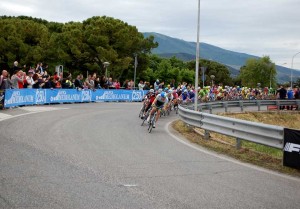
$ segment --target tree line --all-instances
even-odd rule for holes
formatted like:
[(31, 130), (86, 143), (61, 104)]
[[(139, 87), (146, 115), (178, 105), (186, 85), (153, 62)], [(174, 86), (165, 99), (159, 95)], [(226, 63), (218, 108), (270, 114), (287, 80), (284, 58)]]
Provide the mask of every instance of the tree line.
[[(75, 75), (77, 74), (96, 73), (100, 75), (105, 75), (105, 69), (104, 63), (109, 62), (108, 70), (109, 76), (122, 81), (129, 78), (133, 78), (134, 70), (134, 56), (138, 57), (137, 79), (152, 82), (157, 79), (170, 83), (173, 79), (177, 82), (181, 82), (194, 83), (195, 73), (195, 61), (184, 62), (174, 57), (170, 58), (162, 58), (156, 55), (151, 54), (152, 49), (158, 47), (158, 43), (155, 41), (153, 36), (146, 38), (138, 30), (135, 26), (132, 26), (120, 20), (105, 16), (97, 16), (89, 18), (81, 22), (73, 22), (63, 23), (51, 22), (41, 19), (24, 16), (14, 17), (0, 16), (0, 63), (2, 67), (10, 67), (14, 61), (18, 61), (20, 64), (35, 67), (36, 63), (41, 62), (46, 63), (49, 67), (49, 71), (53, 73), (56, 65), (63, 65), (65, 69)], [(236, 78), (231, 78), (230, 73), (227, 67), (219, 63), (213, 61), (200, 59), (200, 67), (206, 67), (204, 74), (205, 80), (204, 85), (211, 85), (213, 80), (215, 84), (232, 85), (241, 85), (254, 87), (259, 83), (263, 86), (267, 86), (270, 82), (272, 86), (276, 84), (276, 73), (275, 66), (268, 57), (264, 57), (259, 60), (249, 59), (241, 69), (240, 75)], [(202, 86), (202, 79), (203, 73), (200, 69), (199, 76), (199, 85)]]

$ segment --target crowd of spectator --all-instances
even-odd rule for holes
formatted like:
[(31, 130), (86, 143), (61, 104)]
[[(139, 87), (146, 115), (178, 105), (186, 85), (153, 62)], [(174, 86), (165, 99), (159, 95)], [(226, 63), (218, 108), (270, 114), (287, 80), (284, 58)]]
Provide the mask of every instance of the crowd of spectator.
[(18, 67), (18, 63), (16, 60), (10, 70), (3, 70), (0, 79), (0, 90), (9, 89), (21, 89), (25, 88), (32, 89), (37, 89), (41, 88), (50, 89), (60, 88), (69, 89), (75, 88), (80, 89), (93, 89), (91, 90), (100, 89), (125, 89), (132, 90), (130, 89), (149, 90), (150, 88), (150, 83), (146, 82), (140, 81), (136, 89), (133, 80), (126, 80), (122, 83), (117, 79), (113, 79), (110, 77), (100, 76), (95, 73), (93, 74), (89, 74), (86, 78), (81, 74), (77, 75), (76, 78), (73, 78), (71, 73), (61, 73), (55, 72), (52, 76), (48, 72), (48, 66), (43, 67), (43, 63), (38, 63), (35, 69), (31, 67), (26, 71), (26, 66)]
[(26, 69), (27, 66), (19, 67), (17, 61), (15, 61), (12, 68), (8, 70), (3, 70), (0, 76), (0, 92), (6, 89), (21, 89), (25, 88), (32, 89), (41, 89), (39, 88), (50, 89), (60, 88), (67, 89), (90, 89), (94, 90), (99, 89), (126, 89), (130, 90), (134, 89), (143, 90), (148, 90), (152, 89), (157, 90), (166, 88), (176, 90), (179, 95), (183, 95), (186, 99), (191, 101), (195, 99), (196, 88), (198, 92), (198, 99), (204, 102), (210, 101), (223, 100), (260, 99), (299, 99), (300, 95), (299, 88), (286, 88), (281, 86), (276, 89), (265, 87), (250, 88), (237, 86), (232, 86), (215, 85), (195, 88), (192, 84), (188, 84), (184, 82), (175, 85), (175, 80), (172, 80), (168, 85), (158, 79), (151, 85), (150, 82), (139, 81), (136, 89), (133, 80), (126, 80), (121, 84), (118, 79), (112, 79), (111, 77), (99, 76), (96, 73), (88, 75), (85, 79), (82, 74), (77, 75), (77, 77), (73, 78), (71, 73), (61, 73), (55, 72), (52, 76), (48, 72), (48, 66), (43, 67), (43, 63), (38, 63), (35, 68)]

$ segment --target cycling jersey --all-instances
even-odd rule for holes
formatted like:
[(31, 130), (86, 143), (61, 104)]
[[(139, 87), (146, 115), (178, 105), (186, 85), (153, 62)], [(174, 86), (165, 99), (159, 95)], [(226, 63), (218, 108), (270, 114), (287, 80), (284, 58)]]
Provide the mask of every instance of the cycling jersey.
[(173, 98), (173, 94), (169, 94), (171, 95), (167, 95), (169, 96), (167, 97), (170, 102), (172, 101), (174, 97)]
[(166, 105), (168, 102), (168, 98), (165, 98), (161, 97), (160, 93), (159, 95), (157, 95), (156, 99), (156, 103), (154, 105), (159, 108), (163, 107), (165, 103)]
[(173, 99), (177, 99), (178, 98), (178, 94), (176, 93), (177, 92), (173, 93)]
[(184, 101), (187, 100), (189, 95), (186, 93), (184, 93), (180, 96), (182, 96), (182, 100)]

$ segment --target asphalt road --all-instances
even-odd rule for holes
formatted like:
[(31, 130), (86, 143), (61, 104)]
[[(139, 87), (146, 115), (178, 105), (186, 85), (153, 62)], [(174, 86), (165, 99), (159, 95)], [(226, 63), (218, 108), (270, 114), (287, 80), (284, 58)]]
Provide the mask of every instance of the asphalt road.
[(0, 112), (0, 208), (29, 208), (48, 209), (65, 208), (76, 209), (95, 208), (99, 209), (122, 208), (170, 208), (174, 209), (191, 208), (281, 208), (300, 208), (300, 180), (259, 169), (226, 158), (195, 147), (180, 139), (177, 134), (170, 135), (167, 126), (176, 116), (161, 118), (156, 127), (149, 135), (146, 126), (140, 127), (141, 120), (137, 117), (141, 103), (93, 103), (87, 104), (44, 106), (14, 109)]

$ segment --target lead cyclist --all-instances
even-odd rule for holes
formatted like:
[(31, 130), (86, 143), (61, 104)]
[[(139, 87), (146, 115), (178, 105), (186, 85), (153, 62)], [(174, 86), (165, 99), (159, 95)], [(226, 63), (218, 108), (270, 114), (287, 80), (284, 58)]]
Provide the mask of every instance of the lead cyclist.
[(161, 109), (165, 107), (164, 106), (168, 103), (168, 99), (165, 92), (161, 92), (161, 93), (157, 95), (152, 105), (152, 109), (147, 120), (149, 122), (151, 117), (155, 112), (156, 110), (157, 112), (157, 114), (155, 119), (155, 123), (153, 124), (153, 128), (155, 128), (155, 124), (156, 124), (160, 116)]

